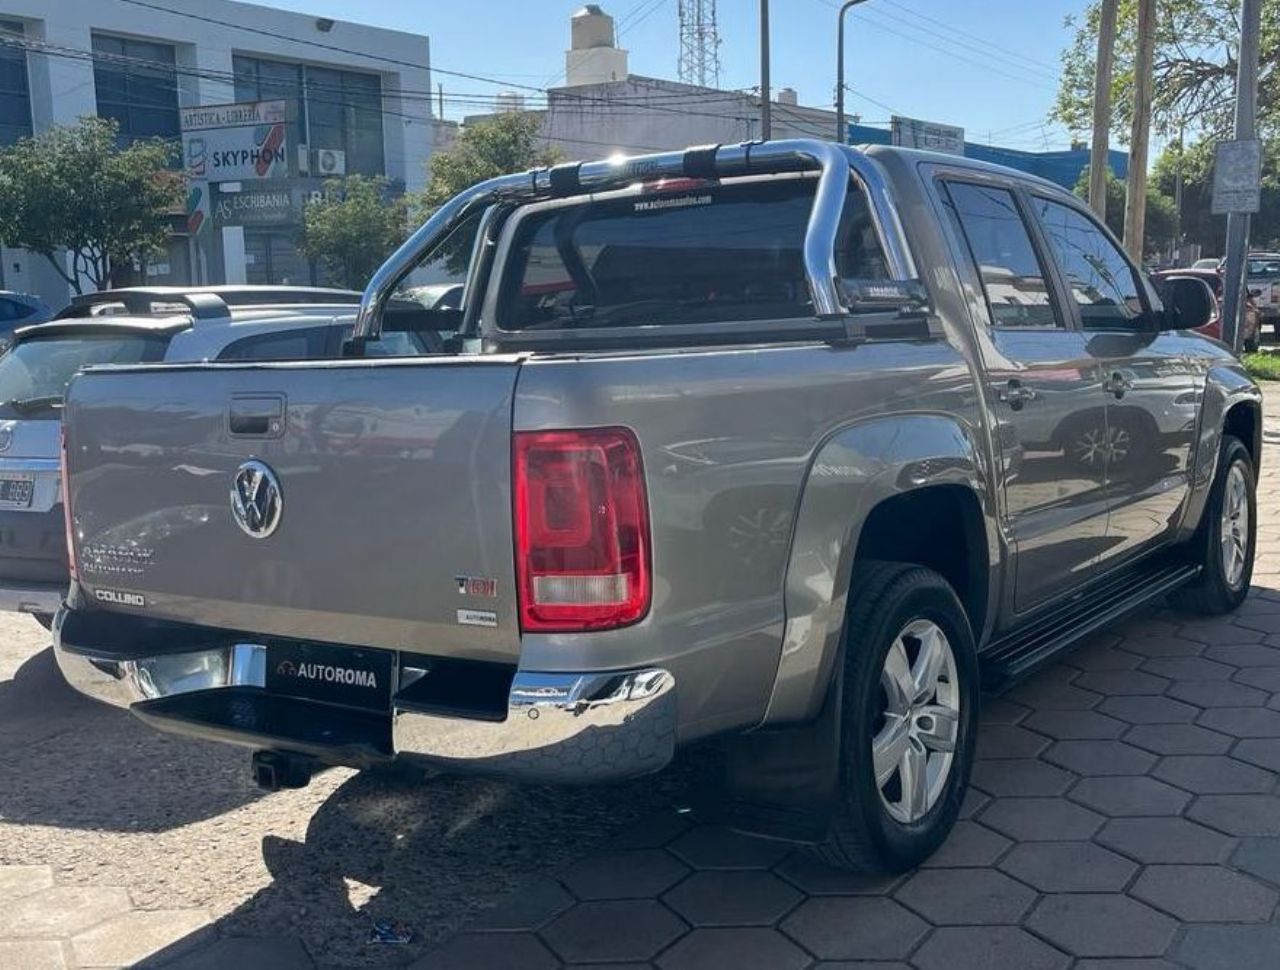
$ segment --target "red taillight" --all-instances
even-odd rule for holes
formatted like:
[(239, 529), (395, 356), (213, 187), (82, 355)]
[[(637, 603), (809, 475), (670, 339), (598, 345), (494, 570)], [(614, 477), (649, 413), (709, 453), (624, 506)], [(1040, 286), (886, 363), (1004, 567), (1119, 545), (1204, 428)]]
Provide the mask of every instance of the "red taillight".
[(64, 516), (65, 535), (70, 576), (73, 581), (78, 579), (70, 502), (69, 499), (70, 493), (68, 467), (68, 447), (65, 427), (60, 427), (60, 490)]
[(634, 434), (624, 428), (516, 433), (514, 441), (514, 507), (521, 625), (524, 631), (567, 632), (616, 628), (636, 622), (647, 613), (651, 595), (648, 509), (639, 446)]

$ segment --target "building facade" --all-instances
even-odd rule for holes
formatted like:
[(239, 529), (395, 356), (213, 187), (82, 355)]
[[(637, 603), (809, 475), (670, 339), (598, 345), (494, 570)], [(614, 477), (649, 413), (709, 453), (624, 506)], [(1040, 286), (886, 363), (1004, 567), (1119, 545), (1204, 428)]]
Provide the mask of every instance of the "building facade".
[[(297, 250), (303, 206), (320, 191), (325, 178), (348, 174), (386, 176), (396, 191), (420, 189), (432, 147), (430, 55), (428, 37), (221, 0), (55, 0), (0, 0), (0, 145), (89, 114), (112, 118), (119, 124), (122, 142), (154, 135), (179, 142), (190, 185), (188, 212), (175, 212), (168, 252), (144, 269), (147, 283), (324, 282)], [(68, 288), (41, 256), (4, 248), (0, 287), (35, 293), (56, 306), (67, 300)]]

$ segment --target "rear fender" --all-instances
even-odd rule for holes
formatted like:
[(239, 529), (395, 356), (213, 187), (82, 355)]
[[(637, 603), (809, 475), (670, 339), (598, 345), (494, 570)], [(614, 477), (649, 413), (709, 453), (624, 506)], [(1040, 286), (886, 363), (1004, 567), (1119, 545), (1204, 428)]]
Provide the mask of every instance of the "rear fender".
[[(875, 506), (895, 495), (939, 485), (961, 485), (976, 492), (983, 514), (989, 569), (985, 615), (989, 624), (999, 592), (1000, 546), (996, 532), (990, 470), (972, 430), (948, 415), (916, 414), (876, 419), (841, 430), (819, 447), (804, 485), (786, 575), (784, 595), (786, 621), (779, 665), (764, 723), (765, 727), (811, 720), (821, 709), (844, 631), (850, 576), (863, 527)], [(986, 630), (974, 630), (980, 643)]]

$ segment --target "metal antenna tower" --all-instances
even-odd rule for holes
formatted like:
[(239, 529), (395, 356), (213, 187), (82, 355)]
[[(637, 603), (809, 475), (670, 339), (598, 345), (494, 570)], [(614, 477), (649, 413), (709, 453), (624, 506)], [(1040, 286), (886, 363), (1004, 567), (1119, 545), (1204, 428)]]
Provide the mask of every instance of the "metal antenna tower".
[(681, 82), (712, 88), (719, 88), (721, 66), (719, 53), (720, 41), (717, 23), (716, 0), (679, 0), (680, 42), (678, 77)]

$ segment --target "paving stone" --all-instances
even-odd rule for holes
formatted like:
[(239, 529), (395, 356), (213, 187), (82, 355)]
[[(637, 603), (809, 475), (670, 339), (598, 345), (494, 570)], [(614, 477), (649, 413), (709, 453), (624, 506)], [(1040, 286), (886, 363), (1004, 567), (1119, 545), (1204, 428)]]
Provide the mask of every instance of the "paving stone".
[(0, 941), (0, 967), (16, 970), (65, 970), (66, 964), (61, 944), (53, 941), (32, 941)]
[(1138, 666), (1144, 658), (1121, 648), (1123, 637), (1110, 636), (1105, 639), (1090, 643), (1075, 649), (1065, 655), (1064, 664), (1083, 670), (1099, 670), (1132, 669)]
[(1020, 928), (1000, 926), (975, 926), (971, 927), (943, 927), (933, 934), (913, 957), (913, 961), (920, 970), (1056, 970), (1067, 965), (1068, 957)]
[(610, 846), (614, 849), (640, 849), (664, 847), (688, 831), (692, 826), (689, 816), (670, 812), (661, 812), (645, 818), (625, 829), (610, 841)]
[(1236, 671), (1235, 667), (1201, 657), (1147, 658), (1139, 669), (1175, 681), (1229, 680)]
[(1213, 680), (1211, 681), (1187, 681), (1175, 683), (1169, 692), (1170, 696), (1203, 708), (1226, 707), (1258, 707), (1265, 706), (1270, 697), (1269, 693), (1250, 686), (1232, 681)]
[(1162, 695), (1170, 684), (1170, 680), (1134, 669), (1136, 670), (1119, 670), (1089, 671), (1074, 681), (1075, 686), (1110, 696), (1143, 695)]
[(807, 900), (782, 923), (782, 930), (821, 960), (897, 959), (907, 956), (929, 929), (928, 924), (894, 900), (878, 897), (824, 897)]
[(977, 758), (1033, 758), (1050, 745), (1050, 739), (1016, 725), (991, 724), (980, 726), (977, 739), (976, 752)]
[(996, 799), (979, 817), (982, 823), (1018, 841), (1043, 841), (1088, 840), (1105, 821), (1103, 816), (1064, 799), (1056, 798), (1027, 798), (1014, 797)]
[(1071, 799), (1112, 817), (1129, 816), (1160, 816), (1180, 814), (1192, 797), (1188, 794), (1158, 780), (1143, 776), (1114, 776), (1082, 779), (1068, 794)]
[(724, 869), (769, 868), (776, 864), (791, 851), (786, 843), (749, 836), (716, 826), (703, 826), (691, 830), (671, 844), (670, 849), (690, 865), (699, 869)]
[(1177, 636), (1154, 636), (1141, 638), (1127, 638), (1124, 643), (1124, 650), (1150, 658), (1165, 657), (1183, 657), (1202, 655), (1206, 648), (1205, 643)]
[(1126, 886), (1137, 868), (1135, 864), (1108, 850), (1089, 842), (1045, 842), (1019, 844), (999, 864), (1001, 870), (1046, 893), (1120, 891)]
[(708, 967), (731, 967), (735, 970), (802, 970), (810, 964), (811, 957), (776, 930), (761, 928), (735, 928), (731, 929), (698, 929), (681, 939), (658, 960), (658, 966), (664, 970), (701, 970)]
[(1271, 772), (1229, 757), (1192, 755), (1166, 757), (1158, 764), (1151, 774), (1156, 777), (1191, 792), (1199, 794), (1262, 793), (1271, 791), (1275, 785), (1275, 775)]
[(1120, 737), (1129, 726), (1127, 723), (1090, 710), (1051, 710), (1034, 712), (1024, 723), (1030, 729), (1054, 739), (1063, 740), (1112, 739)]
[(1140, 902), (1120, 894), (1062, 894), (1045, 896), (1027, 921), (1028, 928), (1063, 949), (1077, 956), (1125, 957), (1161, 956), (1172, 942), (1177, 927), (1175, 921)]
[(1245, 629), (1254, 630), (1266, 634), (1280, 634), (1280, 615), (1271, 614), (1257, 615), (1244, 614), (1233, 618), (1232, 625)]
[(1280, 885), (1280, 840), (1272, 838), (1246, 838), (1240, 840), (1230, 859), (1232, 866), (1276, 885)]
[(1280, 925), (1227, 926), (1209, 925), (1191, 926), (1173, 954), (1175, 958), (1194, 970), (1234, 970), (1270, 968), (1280, 965)]
[(1235, 741), (1229, 736), (1192, 724), (1159, 724), (1155, 725), (1135, 725), (1124, 736), (1125, 742), (1161, 755), (1203, 754), (1225, 754)]
[(73, 937), (71, 943), (76, 962), (81, 967), (100, 967), (131, 966), (182, 941), (194, 945), (197, 941), (188, 939), (210, 923), (210, 916), (203, 910), (136, 910), (118, 915)]
[(1108, 697), (1097, 709), (1101, 712), (1132, 724), (1186, 723), (1193, 721), (1199, 712), (1197, 708), (1172, 698), (1151, 696)]
[(1280, 738), (1280, 712), (1265, 708), (1239, 707), (1237, 708), (1217, 708), (1204, 711), (1197, 720), (1200, 725), (1241, 738)]
[(895, 898), (936, 925), (960, 925), (1017, 923), (1035, 902), (1036, 894), (1025, 886), (995, 870), (974, 868), (922, 870), (913, 875), (895, 894)]
[(983, 807), (991, 801), (990, 796), (974, 787), (970, 786), (964, 796), (959, 815), (960, 820), (968, 820), (974, 818)]
[(1217, 644), (1210, 647), (1203, 654), (1205, 658), (1237, 667), (1271, 667), (1280, 666), (1280, 649), (1258, 644), (1241, 643), (1237, 644)]
[(1100, 694), (1079, 688), (1061, 680), (1048, 679), (1041, 674), (1015, 687), (1007, 696), (1012, 700), (1036, 710), (1063, 709), (1088, 709), (1097, 705), (1102, 698)]
[[(536, 970), (558, 968), (560, 963), (535, 935), (519, 933), (468, 933), (453, 937), (441, 946), (411, 965), (411, 970), (512, 970)], [(237, 970), (244, 970), (243, 966), (237, 965)]]
[(1180, 970), (1179, 966), (1162, 959), (1125, 959), (1090, 959), (1078, 961), (1074, 966), (1074, 970)]
[(474, 930), (535, 931), (576, 903), (575, 899), (564, 887), (549, 877), (543, 877), (506, 896), (501, 903), (477, 917), (469, 926)]
[[(298, 939), (283, 934), (266, 938), (244, 937), (224, 937), (163, 964), (164, 970), (264, 970), (312, 970), (314, 962)], [(479, 965), (433, 961), (435, 954), (431, 954), (412, 965), (412, 970), (460, 970), (465, 966)], [(534, 961), (527, 965), (534, 970), (547, 964)], [(503, 935), (502, 939), (511, 940), (511, 936)]]
[(1280, 666), (1275, 667), (1258, 667), (1241, 669), (1234, 675), (1233, 680), (1272, 693), (1280, 692)]
[(44, 939), (69, 937), (109, 918), (130, 911), (132, 904), (125, 889), (117, 887), (55, 886), (8, 902), (0, 911), (0, 939)]
[(1235, 794), (1231, 795), (1209, 795), (1198, 797), (1187, 812), (1188, 817), (1231, 835), (1245, 837), (1280, 836), (1280, 799), (1270, 795)]
[(1146, 773), (1158, 760), (1150, 753), (1116, 740), (1077, 740), (1056, 742), (1043, 754), (1046, 760), (1082, 775), (1130, 775)]
[[(610, 962), (650, 960), (687, 930), (687, 925), (668, 909), (655, 900), (590, 901), (579, 904), (557, 918), (542, 931), (542, 938), (558, 956), (569, 962)], [(483, 962), (474, 966), (486, 966)]]
[(38, 865), (26, 866), (0, 866), (0, 902), (11, 900), (47, 889), (54, 885), (54, 875), (51, 867)]
[(980, 725), (1016, 725), (1031, 713), (1031, 709), (1021, 704), (1002, 698), (988, 700), (982, 704), (980, 715)]
[(1186, 819), (1175, 817), (1133, 817), (1112, 819), (1096, 834), (1095, 841), (1146, 864), (1170, 863), (1217, 864), (1225, 859), (1235, 843), (1231, 837)]
[(961, 820), (955, 826), (942, 846), (921, 865), (932, 868), (971, 867), (992, 865), (1012, 844), (1010, 840), (990, 829), (973, 821)]
[(1187, 922), (1262, 922), (1269, 919), (1279, 898), (1274, 890), (1246, 875), (1215, 866), (1166, 865), (1146, 867), (1129, 893)]
[(656, 849), (597, 853), (575, 863), (559, 873), (559, 879), (570, 892), (580, 900), (647, 898), (658, 896), (677, 883), (689, 873), (689, 869), (668, 852)]
[(1071, 784), (1075, 777), (1069, 773), (1039, 760), (1025, 759), (975, 760), (971, 782), (976, 787), (994, 796), (1049, 796), (1062, 794)]
[(903, 881), (906, 876), (896, 875), (868, 875), (826, 865), (805, 852), (796, 852), (790, 856), (773, 871), (804, 892), (813, 895), (877, 895), (889, 893)]
[(732, 926), (773, 925), (801, 900), (801, 895), (795, 888), (772, 873), (755, 870), (698, 872), (667, 893), (662, 901), (693, 926)]

